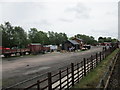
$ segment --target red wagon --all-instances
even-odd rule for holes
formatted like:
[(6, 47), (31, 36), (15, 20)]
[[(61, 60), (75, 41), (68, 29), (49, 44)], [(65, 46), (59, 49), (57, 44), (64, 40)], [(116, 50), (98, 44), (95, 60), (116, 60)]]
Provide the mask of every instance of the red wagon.
[(29, 47), (32, 54), (37, 54), (43, 52), (42, 45), (39, 43), (32, 43), (28, 45), (28, 49)]

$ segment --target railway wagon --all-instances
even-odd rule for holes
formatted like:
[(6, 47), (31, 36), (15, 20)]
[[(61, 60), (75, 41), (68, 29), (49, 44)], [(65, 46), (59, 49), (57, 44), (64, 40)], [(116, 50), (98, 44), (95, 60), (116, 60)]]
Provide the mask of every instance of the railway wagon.
[(29, 48), (19, 49), (14, 49), (6, 48), (2, 47), (1, 49), (0, 47), (1, 51), (1, 55), (2, 54), (6, 57), (8, 57), (12, 55), (12, 54), (17, 55), (19, 52), (20, 55), (24, 55), (28, 52), (29, 55), (30, 53), (30, 49)]
[(36, 54), (48, 52), (50, 51), (50, 47), (48, 46), (41, 45), (40, 43), (32, 43), (28, 45), (28, 48), (30, 48), (30, 52), (33, 54)]
[(28, 44), (27, 48), (17, 49), (19, 48), (11, 48), (13, 49), (8, 48), (0, 47), (0, 54), (5, 55), (3, 56), (8, 57), (12, 55), (12, 54), (17, 55), (19, 53), (21, 55), (25, 55), (26, 53), (31, 54), (35, 54), (44, 53), (50, 51), (50, 47), (41, 45), (40, 43), (30, 43), (32, 44)]
[(44, 52), (50, 52), (50, 46), (44, 46), (42, 47)]
[(28, 45), (28, 49), (29, 48), (31, 53), (33, 54), (37, 54), (43, 52), (43, 46), (39, 43), (32, 43)]

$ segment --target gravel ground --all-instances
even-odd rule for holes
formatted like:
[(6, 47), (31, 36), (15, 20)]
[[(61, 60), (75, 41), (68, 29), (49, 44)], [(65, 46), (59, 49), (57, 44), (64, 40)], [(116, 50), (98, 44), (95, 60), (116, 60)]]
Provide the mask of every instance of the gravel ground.
[[(44, 74), (44, 73), (48, 72), (53, 71), (66, 66), (71, 64), (72, 62), (76, 63), (74, 62), (80, 62), (85, 58), (89, 57), (97, 52), (98, 52), (102, 51), (102, 47), (94, 47), (89, 50), (82, 52), (78, 52), (72, 53), (74, 52), (68, 53), (51, 53), (42, 55), (30, 56), (17, 57), (11, 58), (7, 58), (3, 59), (2, 66), (3, 70), (2, 68), (3, 81), (2, 79), (3, 84), (3, 88), (6, 87), (10, 86), (24, 80), (29, 79), (38, 75)], [(35, 79), (33, 80), (36, 81), (39, 77)], [(29, 85), (31, 83), (30, 81)]]
[[(110, 90), (120, 90), (120, 53), (119, 54), (119, 55), (114, 68), (112, 75), (110, 79), (108, 87), (109, 89)], [(119, 89), (118, 89), (118, 88), (119, 88)]]

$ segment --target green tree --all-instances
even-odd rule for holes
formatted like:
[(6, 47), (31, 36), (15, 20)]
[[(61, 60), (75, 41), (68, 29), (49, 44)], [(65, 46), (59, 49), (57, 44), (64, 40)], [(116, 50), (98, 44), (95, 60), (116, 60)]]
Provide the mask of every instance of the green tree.
[(14, 45), (16, 45), (20, 47), (20, 48), (24, 48), (26, 45), (27, 47), (27, 45), (29, 42), (27, 38), (27, 34), (23, 28), (19, 26), (15, 26), (13, 32), (14, 30), (13, 37)]
[(56, 44), (55, 42), (56, 36), (55, 38), (55, 33), (52, 31), (48, 31), (49, 44), (55, 45)]
[(30, 42), (35, 43), (37, 43), (38, 42), (36, 38), (38, 36), (36, 36), (38, 32), (39, 31), (35, 28), (30, 28), (30, 30), (28, 36), (30, 40)]
[(99, 37), (98, 40), (99, 43), (103, 43), (104, 42), (104, 38), (103, 37)]
[(74, 36), (76, 36), (76, 37), (81, 39), (85, 42), (84, 43), (93, 45), (97, 43), (97, 42), (94, 38), (93, 36), (89, 36), (82, 34), (84, 35), (80, 34), (78, 34)]
[(22, 28), (18, 26), (13, 27), (9, 22), (5, 22), (4, 26), (3, 24), (0, 25), (0, 29), (2, 32), (2, 46), (11, 48), (12, 47), (16, 46), (21, 47), (25, 47), (27, 44), (27, 35), (23, 28)]
[(2, 46), (7, 47), (12, 47), (13, 45), (13, 39), (12, 41), (13, 37), (12, 35), (13, 31), (13, 28), (9, 22), (5, 22), (4, 26), (3, 24), (0, 25), (0, 29), (2, 32)]
[(109, 42), (113, 42), (112, 43), (119, 41), (117, 39), (113, 38), (113, 39), (110, 37), (99, 37), (98, 40), (99, 43)]
[(50, 44), (57, 45), (59, 46), (61, 44), (68, 39), (67, 35), (64, 33), (59, 33), (51, 31), (48, 31), (48, 35)]
[(29, 36), (28, 34), (30, 40), (31, 40), (32, 43), (40, 43), (45, 45), (49, 44), (49, 39), (47, 33), (42, 31), (39, 31), (35, 28), (31, 28), (29, 32)]
[(47, 35), (48, 34), (42, 31), (38, 31), (38, 33), (36, 33), (35, 37), (36, 41), (44, 45), (50, 44), (49, 43), (49, 39)]

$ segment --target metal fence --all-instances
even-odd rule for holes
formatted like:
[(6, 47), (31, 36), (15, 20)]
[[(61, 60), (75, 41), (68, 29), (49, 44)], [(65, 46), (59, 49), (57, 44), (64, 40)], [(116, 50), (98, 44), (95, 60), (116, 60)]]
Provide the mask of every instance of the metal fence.
[[(70, 63), (72, 64), (63, 69), (59, 70), (58, 71), (54, 73), (50, 72), (47, 73), (44, 78), (37, 80), (36, 81), (36, 82), (30, 85), (30, 84), (25, 87), (24, 90), (29, 90), (33, 88), (36, 88), (38, 90), (55, 90), (59, 89), (61, 90), (66, 88), (67, 89), (71, 88), (72, 87), (77, 83), (84, 77), (93, 69), (112, 52), (117, 48), (115, 47), (109, 47), (111, 48), (106, 49), (108, 48), (103, 48), (103, 51), (95, 54), (96, 55), (91, 55), (91, 57), (87, 58), (83, 58), (83, 61), (76, 63)], [(13, 88), (15, 87), (11, 87), (9, 88)], [(7, 89), (9, 89), (8, 87)]]

